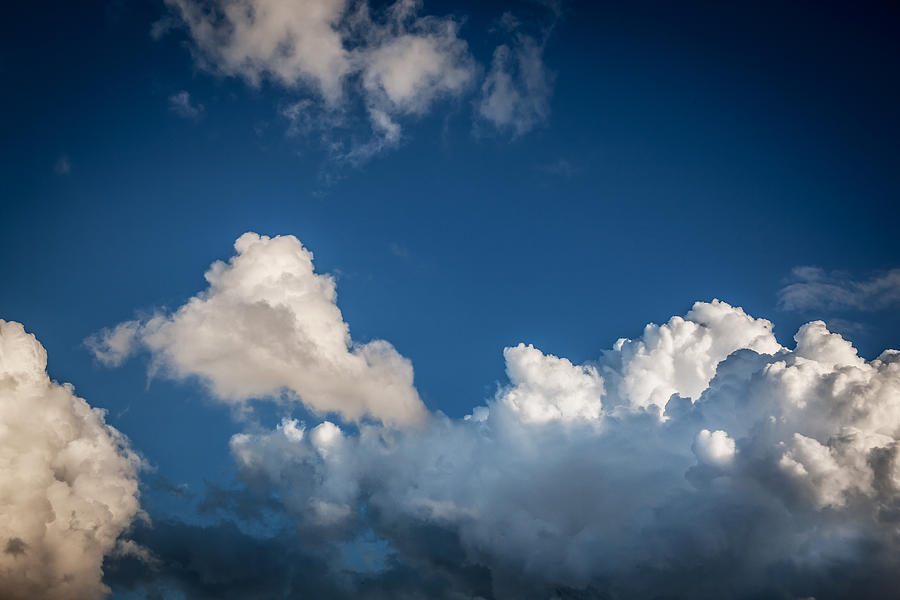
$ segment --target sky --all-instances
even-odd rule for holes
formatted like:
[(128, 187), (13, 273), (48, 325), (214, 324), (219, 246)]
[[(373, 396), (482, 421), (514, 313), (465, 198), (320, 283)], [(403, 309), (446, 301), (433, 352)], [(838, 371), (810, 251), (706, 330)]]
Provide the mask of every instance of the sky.
[(0, 38), (0, 73), (8, 91), (0, 99), (0, 465), (0, 598), (836, 598), (889, 598), (900, 583), (900, 353), (900, 258), (896, 204), (900, 188), (900, 12), (887, 3), (445, 2), (330, 0), (115, 0), (9, 6)]

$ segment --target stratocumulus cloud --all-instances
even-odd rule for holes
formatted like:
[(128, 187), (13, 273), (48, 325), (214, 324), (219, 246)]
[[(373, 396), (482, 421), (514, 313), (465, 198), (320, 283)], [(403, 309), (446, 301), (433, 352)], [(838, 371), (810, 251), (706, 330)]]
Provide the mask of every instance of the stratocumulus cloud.
[(114, 552), (133, 552), (138, 549), (120, 538), (139, 511), (137, 470), (140, 462), (120, 433), (105, 423), (104, 413), (75, 395), (72, 385), (52, 382), (46, 372), (47, 355), (41, 344), (18, 323), (0, 320), (0, 599), (79, 600), (106, 597), (108, 589), (101, 580), (104, 557)]
[[(315, 544), (334, 571), (333, 583), (351, 597), (379, 597), (375, 591), (404, 572), (410, 597), (441, 595), (424, 591), (423, 582), (439, 580), (445, 597), (560, 597), (563, 589), (589, 597), (794, 598), (893, 597), (900, 570), (900, 352), (888, 349), (873, 361), (861, 358), (852, 344), (817, 320), (800, 327), (790, 348), (777, 342), (771, 324), (723, 301), (698, 302), (685, 315), (645, 327), (641, 338), (620, 340), (597, 360), (582, 366), (523, 344), (504, 350), (508, 383), (462, 420), (424, 411), (412, 387), (411, 368), (386, 342), (378, 342), (383, 364), (352, 343), (335, 304), (333, 279), (314, 273), (310, 255), (295, 238), (243, 235), (229, 264), (215, 263), (206, 275), (211, 287), (173, 313), (109, 331), (96, 345), (114, 363), (130, 334), (175, 376), (200, 375), (219, 398), (243, 400), (288, 388), (315, 411), (335, 413), (340, 418), (309, 425), (287, 417), (272, 431), (253, 430), (233, 435), (230, 445), (243, 487), (241, 502), (280, 507), (298, 544)], [(374, 543), (384, 557), (382, 573), (347, 580), (341, 549)], [(391, 425), (416, 421), (419, 427), (396, 427), (357, 419), (365, 413)]]

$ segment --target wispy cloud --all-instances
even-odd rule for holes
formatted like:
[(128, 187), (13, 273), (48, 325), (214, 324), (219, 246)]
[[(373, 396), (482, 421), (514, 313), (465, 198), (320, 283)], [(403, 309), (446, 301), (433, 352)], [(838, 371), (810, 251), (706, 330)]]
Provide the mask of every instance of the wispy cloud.
[(187, 119), (199, 119), (203, 114), (205, 110), (203, 105), (193, 101), (189, 92), (185, 91), (180, 91), (169, 96), (168, 101), (169, 108), (172, 112), (180, 117)]
[[(511, 12), (502, 16), (499, 29), (511, 40), (497, 47), (486, 76), (461, 35), (464, 18), (423, 14), (422, 1), (400, 0), (373, 10), (366, 0), (311, 0), (307, 2), (282, 2), (274, 0), (166, 0), (173, 13), (153, 25), (152, 36), (159, 39), (172, 29), (173, 18), (187, 29), (193, 56), (200, 67), (225, 76), (238, 77), (254, 88), (270, 81), (291, 98), (279, 111), (289, 120), (289, 134), (316, 134), (332, 159), (358, 165), (405, 140), (407, 123), (432, 112), (441, 100), (457, 101), (468, 94), (478, 93), (474, 117), (481, 123), (519, 137), (546, 120), (554, 78), (543, 62), (543, 48), (552, 25), (533, 35)], [(177, 100), (179, 115), (196, 116), (186, 96)], [(560, 10), (553, 4), (546, 4), (556, 21)], [(364, 121), (367, 135), (360, 135), (360, 121)]]
[(844, 310), (870, 311), (884, 309), (900, 305), (900, 269), (895, 269), (863, 279), (855, 279), (846, 273), (834, 271), (829, 272), (817, 267), (804, 266), (793, 269), (789, 283), (778, 292), (778, 307), (784, 310), (794, 311), (827, 310), (831, 311)]
[[(489, 72), (481, 87), (481, 96), (477, 104), (480, 117), (501, 131), (509, 131), (515, 136), (523, 135), (546, 121), (550, 112), (550, 101), (555, 76), (544, 64), (543, 53), (552, 25), (537, 37), (524, 33), (522, 23), (512, 13), (505, 13), (500, 20), (499, 28), (511, 36), (511, 42), (498, 46), (494, 51)], [(559, 14), (554, 11), (554, 23)]]
[(372, 141), (350, 145), (333, 154), (354, 161), (396, 144), (402, 138), (401, 118), (424, 115), (439, 99), (456, 97), (469, 87), (477, 71), (466, 42), (458, 36), (460, 24), (455, 18), (421, 15), (421, 2), (400, 0), (373, 14), (367, 2), (347, 2), (339, 0), (312, 0), (308, 2), (285, 2), (261, 0), (198, 2), (194, 0), (167, 0), (179, 19), (187, 26), (200, 66), (222, 74), (241, 78), (254, 87), (268, 80), (322, 106), (326, 112), (335, 112), (350, 103), (360, 103), (368, 118)]
[(58, 175), (67, 175), (71, 173), (72, 167), (69, 157), (66, 155), (61, 155), (57, 160), (54, 166), (54, 173)]
[(579, 172), (579, 168), (575, 166), (569, 161), (563, 158), (560, 158), (556, 160), (542, 165), (539, 168), (546, 173), (559, 176), (565, 178), (570, 178)]

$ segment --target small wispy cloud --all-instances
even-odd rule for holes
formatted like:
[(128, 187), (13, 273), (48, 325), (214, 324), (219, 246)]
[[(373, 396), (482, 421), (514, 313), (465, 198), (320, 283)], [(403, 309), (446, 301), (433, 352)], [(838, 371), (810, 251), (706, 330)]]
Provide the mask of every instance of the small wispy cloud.
[(848, 273), (834, 271), (829, 272), (817, 267), (801, 266), (793, 269), (789, 282), (778, 293), (778, 307), (783, 310), (794, 311), (823, 310), (856, 310), (860, 311), (881, 310), (900, 305), (900, 268), (895, 269), (863, 279), (854, 279)]
[(169, 108), (174, 114), (186, 119), (199, 119), (203, 114), (205, 110), (203, 105), (193, 101), (189, 92), (185, 91), (180, 91), (169, 96), (168, 100)]
[(71, 162), (68, 156), (64, 154), (58, 158), (54, 166), (54, 173), (58, 175), (67, 175), (71, 173), (72, 167)]
[(545, 122), (550, 115), (550, 104), (555, 76), (545, 65), (543, 55), (546, 42), (559, 14), (559, 9), (553, 7), (553, 22), (537, 37), (524, 33), (521, 21), (507, 11), (500, 19), (498, 28), (511, 36), (511, 42), (497, 46), (493, 54), (490, 68), (481, 88), (481, 97), (476, 104), (479, 117), (501, 131), (508, 131), (515, 137), (523, 135)]
[(396, 242), (392, 242), (389, 246), (390, 253), (394, 256), (405, 260), (410, 258), (410, 254), (408, 249), (402, 245)]
[(565, 178), (570, 178), (579, 172), (579, 169), (569, 161), (563, 158), (560, 158), (549, 163), (544, 164), (539, 167), (543, 172)]

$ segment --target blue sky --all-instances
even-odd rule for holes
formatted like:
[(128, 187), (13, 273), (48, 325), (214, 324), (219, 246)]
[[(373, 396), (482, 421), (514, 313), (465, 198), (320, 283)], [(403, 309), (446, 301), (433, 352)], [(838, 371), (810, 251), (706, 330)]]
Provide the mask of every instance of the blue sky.
[[(0, 318), (20, 322), (47, 348), (51, 378), (70, 383), (154, 466), (142, 474), (142, 504), (151, 517), (210, 523), (195, 507), (211, 485), (238, 486), (228, 440), (236, 433), (275, 427), (284, 416), (318, 423), (306, 405), (258, 402), (252, 427), (215, 398), (198, 380), (148, 375), (152, 352), (108, 369), (93, 356), (83, 340), (120, 322), (178, 308), (207, 285), (202, 276), (214, 260), (229, 260), (242, 233), (295, 236), (315, 255), (315, 271), (336, 277), (338, 305), (355, 341), (388, 340), (415, 368), (415, 386), (426, 408), (459, 420), (508, 385), (502, 349), (523, 342), (577, 364), (597, 360), (619, 337), (640, 338), (644, 325), (687, 313), (694, 302), (718, 298), (774, 323), (777, 340), (789, 348), (800, 324), (822, 318), (870, 360), (899, 343), (900, 239), (896, 222), (900, 89), (896, 11), (876, 4), (854, 7), (817, 3), (742, 5), (569, 3), (425, 2), (417, 14), (453, 20), (466, 47), (471, 81), (395, 118), (403, 133), (394, 142), (373, 129), (375, 98), (358, 93), (356, 75), (349, 76), (338, 124), (331, 123), (324, 96), (305, 80), (286, 84), (264, 74), (259, 83), (227, 69), (186, 24), (178, 3), (112, 1), (9, 8), (0, 45), (3, 132)], [(495, 47), (522, 48), (524, 38), (541, 47), (535, 62), (543, 85), (524, 89), (526, 111), (502, 125), (480, 113)], [(353, 161), (328, 149), (335, 140), (350, 146), (376, 140), (381, 146), (363, 159)], [(292, 130), (286, 110), (300, 101), (313, 125)], [(791, 283), (800, 284), (798, 301), (778, 303)], [(163, 489), (162, 480), (191, 491), (189, 498)], [(515, 15), (517, 26), (504, 25), (503, 15)]]

